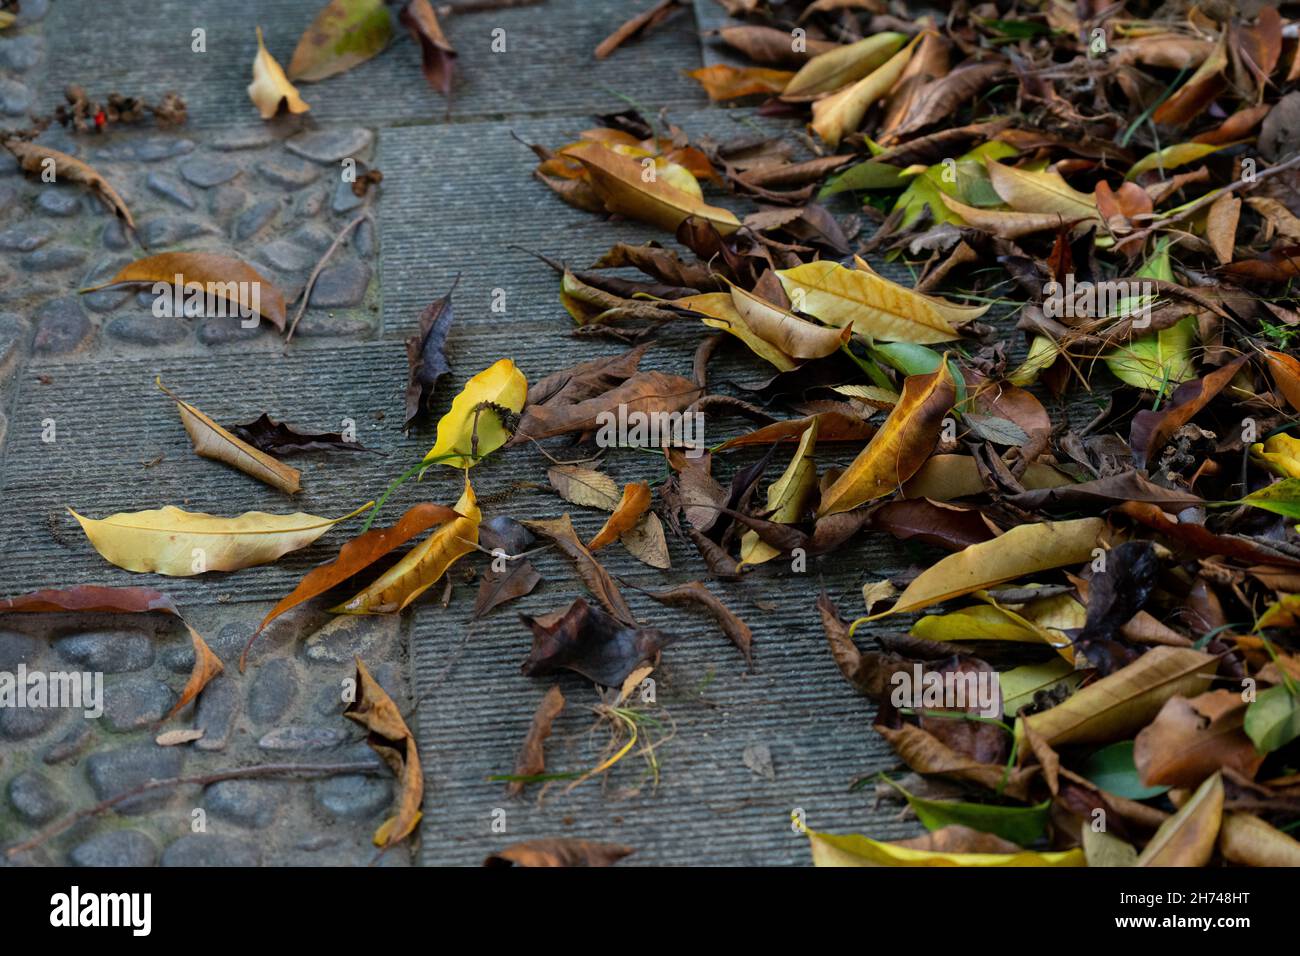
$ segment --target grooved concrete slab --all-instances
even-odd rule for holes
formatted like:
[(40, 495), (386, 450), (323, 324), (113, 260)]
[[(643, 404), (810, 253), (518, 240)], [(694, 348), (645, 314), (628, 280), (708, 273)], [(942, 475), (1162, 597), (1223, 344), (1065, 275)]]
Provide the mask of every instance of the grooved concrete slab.
[[(257, 48), (254, 27), (261, 25), (270, 52), (287, 68), (298, 40), (322, 4), (295, 0), (122, 0), (87, 17), (83, 4), (55, 3), (46, 21), (44, 40), (50, 65), (37, 88), (35, 108), (44, 112), (62, 101), (63, 86), (73, 81), (100, 97), (112, 90), (153, 99), (175, 89), (189, 104), (191, 125), (233, 127), (259, 122), (245, 93)], [(457, 120), (525, 113), (589, 110), (601, 112), (626, 108), (619, 94), (647, 103), (649, 107), (705, 103), (699, 86), (680, 74), (701, 65), (695, 24), (689, 8), (641, 41), (600, 62), (590, 55), (610, 31), (647, 4), (610, 0), (549, 0), (542, 4), (495, 11), (454, 14), (443, 19), (444, 30), (460, 56), (449, 115)], [(400, 26), (390, 49), (345, 74), (299, 87), (312, 109), (305, 122), (401, 123), (441, 122), (450, 106), (421, 76), (419, 49)], [(207, 53), (192, 52), (192, 30), (205, 29)]]

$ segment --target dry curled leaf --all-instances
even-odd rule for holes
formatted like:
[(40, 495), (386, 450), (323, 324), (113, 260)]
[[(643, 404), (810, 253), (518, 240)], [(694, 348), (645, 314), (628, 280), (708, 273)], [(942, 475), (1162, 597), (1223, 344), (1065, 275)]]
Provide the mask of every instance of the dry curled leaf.
[(300, 472), (280, 462), (268, 454), (250, 445), (222, 427), (197, 408), (182, 400), (157, 380), (158, 387), (174, 402), (197, 455), (225, 463), (279, 490), (291, 495), (300, 492)]
[(399, 790), (394, 814), (383, 822), (375, 832), (372, 842), (379, 847), (389, 847), (407, 838), (415, 829), (421, 818), (424, 782), (414, 737), (393, 700), (371, 675), (360, 658), (356, 658), (356, 698), (344, 709), (344, 715), (367, 729), (367, 743), (383, 760), (397, 778)]

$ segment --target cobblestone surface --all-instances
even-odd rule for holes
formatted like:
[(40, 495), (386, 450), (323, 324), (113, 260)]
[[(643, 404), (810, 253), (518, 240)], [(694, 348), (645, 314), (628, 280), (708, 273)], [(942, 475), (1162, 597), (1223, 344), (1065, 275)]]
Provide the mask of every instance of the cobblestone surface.
[[(154, 99), (175, 87), (190, 104), (191, 124), (171, 133), (147, 125), (94, 137), (51, 128), (40, 141), (93, 163), (127, 199), (147, 249), (233, 252), (263, 269), (293, 303), (322, 252), (363, 206), (339, 174), (347, 158), (386, 175), (371, 212), (322, 271), (291, 347), (263, 325), (248, 331), (232, 318), (157, 318), (149, 290), (76, 291), (102, 282), (143, 251), (99, 201), (75, 185), (33, 182), (0, 155), (0, 596), (77, 583), (148, 584), (170, 592), (228, 669), (163, 729), (198, 728), (204, 736), (178, 748), (157, 746), (158, 719), (174, 704), (193, 657), (184, 629), (171, 620), (9, 615), (0, 618), (0, 668), (87, 669), (104, 674), (104, 716), (92, 721), (70, 711), (0, 709), (0, 847), (28, 837), (49, 819), (156, 779), (266, 763), (366, 763), (367, 770), (316, 780), (233, 780), (142, 794), (7, 863), (99, 866), (371, 863), (370, 835), (392, 802), (392, 780), (342, 713), (340, 686), (360, 654), (416, 727), (428, 785), (419, 850), (384, 854), (383, 865), (473, 863), (517, 838), (571, 835), (629, 843), (642, 863), (804, 863), (808, 853), (787, 822), (797, 805), (817, 827), (902, 835), (912, 831), (848, 785), (894, 760), (869, 730), (869, 711), (834, 672), (812, 606), (819, 582), (851, 608), (863, 580), (906, 567), (905, 550), (873, 540), (797, 576), (774, 569), (720, 592), (754, 626), (759, 670), (752, 675), (708, 621), (628, 596), (638, 613), (687, 637), (665, 656), (658, 707), (673, 736), (661, 748), (658, 780), (639, 759), (569, 793), (561, 785), (510, 803), (488, 775), (507, 772), (546, 683), (518, 675), (530, 639), (515, 614), (558, 608), (580, 592), (568, 567), (550, 554), (536, 560), (546, 580), (534, 595), (479, 622), (470, 621), (474, 584), (455, 574), (449, 608), (432, 596), (403, 618), (333, 619), (314, 609), (288, 615), (263, 634), (243, 675), (234, 664), (257, 620), (313, 565), (334, 556), (342, 531), (269, 567), (179, 580), (128, 574), (103, 563), (64, 508), (95, 516), (168, 504), (226, 515), (255, 510), (344, 514), (426, 450), (431, 432), (400, 433), (406, 366), (403, 342), (428, 302), (461, 276), (449, 349), (454, 372), (439, 396), (443, 409), (465, 377), (508, 354), (534, 379), (615, 345), (569, 339), (554, 274), (533, 251), (586, 266), (615, 242), (667, 238), (633, 223), (611, 224), (563, 205), (530, 177), (532, 155), (510, 135), (555, 145), (632, 98), (651, 112), (665, 105), (688, 131), (722, 137), (774, 125), (743, 112), (713, 108), (683, 72), (720, 56), (698, 33), (725, 20), (714, 0), (700, 0), (653, 34), (597, 64), (589, 51), (643, 2), (552, 0), (542, 6), (447, 17), (447, 32), (461, 53), (451, 104), (427, 90), (410, 40), (346, 75), (302, 87), (312, 113), (260, 123), (244, 95), (259, 22), (282, 62), (319, 5), (315, 0), (120, 0), (109, 8), (75, 0), (24, 0), (22, 21), (0, 37), (0, 126), (18, 127), (26, 110), (51, 111), (67, 82)], [(304, 427), (334, 430), (348, 417), (374, 455), (303, 458), (304, 492), (294, 500), (194, 454), (171, 406), (152, 386), (157, 376), (223, 423), (251, 420), (263, 411)], [(540, 518), (564, 509), (535, 486), (546, 460), (520, 448), (475, 471), (475, 487), (491, 513)], [(570, 701), (547, 751), (557, 770), (593, 766), (605, 741), (591, 730), (592, 687), (570, 676), (559, 681)], [(644, 588), (698, 577), (699, 561), (673, 540), (674, 571), (665, 576), (611, 552), (610, 569)], [(646, 366), (690, 368), (691, 334), (652, 350)], [(420, 487), (430, 500), (455, 500), (454, 476), (439, 472)], [(771, 751), (775, 777), (753, 774), (742, 755), (758, 745)], [(641, 460), (611, 462), (615, 477), (644, 478)], [(207, 29), (207, 54), (190, 53), (192, 27)], [(595, 532), (599, 515), (575, 513), (580, 532)], [(505, 290), (507, 314), (490, 311), (495, 289)], [(505, 53), (489, 48), (496, 28), (505, 30)]]

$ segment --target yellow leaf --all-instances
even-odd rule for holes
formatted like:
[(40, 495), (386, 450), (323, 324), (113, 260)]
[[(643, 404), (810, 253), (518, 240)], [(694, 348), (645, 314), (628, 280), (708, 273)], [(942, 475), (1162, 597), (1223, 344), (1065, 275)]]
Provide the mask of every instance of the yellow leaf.
[(732, 302), (740, 318), (753, 333), (794, 359), (807, 359), (822, 358), (839, 350), (849, 339), (852, 331), (847, 326), (842, 329), (815, 324), (786, 311), (733, 284), (731, 291)]
[(1203, 867), (1209, 862), (1216, 844), (1222, 822), (1224, 799), (1224, 789), (1221, 773), (1216, 772), (1199, 786), (1194, 795), (1170, 818), (1163, 823), (1139, 856), (1135, 865), (1141, 867)]
[(978, 208), (967, 205), (940, 191), (939, 197), (948, 209), (959, 216), (965, 223), (1003, 239), (1012, 239), (1037, 232), (1058, 229), (1063, 220), (1059, 214), (1051, 212), (1037, 213)]
[(310, 108), (301, 98), (297, 90), (289, 81), (280, 65), (266, 49), (260, 25), (257, 29), (258, 52), (253, 65), (253, 81), (247, 88), (247, 93), (264, 120), (274, 118), (283, 102), (290, 112), (295, 114), (307, 112)]
[(1007, 166), (990, 158), (986, 163), (992, 186), (1000, 198), (1016, 212), (1057, 214), (1065, 221), (1100, 219), (1094, 196), (1082, 193), (1070, 187), (1060, 175), (1053, 171), (1034, 171)]
[(608, 211), (640, 220), (674, 233), (679, 225), (688, 217), (695, 216), (709, 222), (723, 235), (729, 235), (740, 227), (740, 221), (728, 210), (706, 204), (699, 198), (671, 185), (660, 177), (653, 163), (648, 167), (634, 158), (623, 155), (595, 142), (583, 142), (569, 149), (566, 155), (578, 160), (590, 175), (593, 185)]
[(942, 559), (915, 578), (890, 610), (863, 620), (871, 620), (887, 615), (917, 610), (985, 588), (1050, 569), (1084, 562), (1100, 544), (1100, 536), (1106, 524), (1101, 517), (1020, 525), (989, 541), (971, 545)]
[(937, 441), (942, 421), (952, 407), (955, 390), (946, 358), (936, 371), (925, 375), (910, 376), (905, 380), (902, 396), (881, 427), (856, 458), (823, 495), (817, 513), (818, 517), (851, 510), (868, 501), (893, 493), (916, 472), (929, 455)]
[(1148, 651), (1132, 663), (1089, 685), (1056, 706), (1028, 717), (1029, 724), (1052, 747), (1084, 743), (1099, 744), (1130, 738), (1156, 716), (1167, 700), (1175, 696), (1194, 697), (1206, 690), (1218, 663), (1217, 657), (1187, 648), (1157, 646)]
[(807, 830), (814, 865), (821, 867), (907, 866), (912, 867), (1080, 867), (1086, 865), (1084, 851), (1078, 848), (1060, 852), (1040, 852), (1027, 850), (1016, 853), (959, 853), (916, 849), (874, 840), (858, 834), (831, 834)]
[(188, 512), (170, 505), (158, 510), (117, 513), (103, 519), (87, 519), (69, 508), (96, 550), (109, 562), (128, 571), (159, 573), (168, 576), (186, 577), (209, 571), (228, 571), (271, 562), (287, 553), (308, 546), (335, 525), (370, 507), (370, 502), (358, 510), (334, 520), (303, 513), (282, 515), (251, 511), (233, 518)]
[[(911, 629), (911, 634), (919, 638), (936, 641), (992, 640), (1049, 645), (1066, 660), (1072, 662), (1074, 657), (1072, 645), (1069, 639), (1059, 630), (1045, 626), (1033, 620), (1029, 616), (994, 603), (960, 609), (946, 614), (925, 615), (918, 619)], [(1084, 614), (1080, 614), (1074, 627), (1082, 627)], [(1082, 605), (1074, 602), (1075, 607), (1083, 611)]]
[[(811, 455), (816, 442), (819, 427), (817, 417), (812, 417), (803, 432), (793, 457), (782, 476), (770, 485), (767, 491), (766, 508), (767, 520), (780, 523), (793, 523), (801, 517), (816, 486), (817, 470)], [(747, 565), (761, 564), (779, 555), (780, 551), (761, 539), (757, 532), (751, 529), (745, 532), (741, 540), (740, 561), (737, 567), (738, 571)]]
[(822, 260), (776, 272), (796, 311), (808, 314), (829, 325), (837, 327), (851, 326), (855, 332), (876, 340), (908, 342), (918, 344), (935, 344), (959, 338), (959, 333), (952, 325), (973, 320), (984, 314), (990, 306), (962, 306), (903, 287), (875, 273), (859, 258), (856, 269), (849, 269), (834, 261)]
[(457, 560), (477, 548), (481, 514), (467, 474), (464, 491), (454, 510), (459, 516), (449, 523), (441, 526), (365, 589), (346, 602), (330, 609), (331, 613), (352, 614), (381, 614), (398, 612), (415, 600), (440, 579)]
[(502, 419), (512, 418), (520, 413), (526, 400), (528, 382), (510, 359), (501, 359), (469, 380), (462, 391), (454, 398), (450, 410), (439, 420), (434, 444), (423, 460), (431, 465), (437, 459), (445, 459), (443, 463), (459, 468), (468, 468), (507, 442), (513, 433), (513, 423)]
[(1300, 439), (1296, 439), (1284, 433), (1278, 433), (1267, 438), (1264, 442), (1251, 445), (1250, 450), (1252, 459), (1275, 474), (1285, 478), (1300, 478)]
[(292, 495), (300, 491), (300, 472), (246, 443), (220, 426), (197, 408), (181, 400), (156, 379), (157, 386), (175, 402), (183, 424), (198, 455), (226, 463), (271, 486)]
[(919, 34), (901, 50), (883, 64), (855, 83), (814, 103), (811, 127), (831, 148), (838, 146), (843, 137), (859, 128), (868, 109), (891, 90), (903, 73), (915, 47), (920, 38)]
[(851, 44), (841, 45), (809, 59), (793, 77), (782, 93), (784, 99), (806, 98), (839, 89), (866, 76), (883, 64), (899, 50), (907, 40), (906, 34), (885, 31)]
[(793, 358), (755, 333), (742, 318), (736, 308), (731, 294), (723, 292), (698, 294), (673, 300), (672, 305), (701, 314), (703, 324), (728, 332), (743, 342), (749, 349), (781, 371), (790, 371), (800, 364)]

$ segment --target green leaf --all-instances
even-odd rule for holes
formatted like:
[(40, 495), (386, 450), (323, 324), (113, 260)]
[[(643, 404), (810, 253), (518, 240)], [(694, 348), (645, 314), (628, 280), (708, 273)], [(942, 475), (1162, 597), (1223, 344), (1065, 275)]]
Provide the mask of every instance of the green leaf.
[(1004, 712), (1008, 717), (1019, 713), (1020, 709), (1032, 704), (1034, 696), (1040, 691), (1048, 690), (1062, 683), (1077, 685), (1082, 679), (1082, 673), (1075, 671), (1071, 664), (1059, 656), (1046, 662), (1017, 667), (999, 674), (999, 680)]
[(1257, 751), (1261, 753), (1272, 753), (1300, 735), (1300, 702), (1283, 684), (1266, 689), (1247, 707), (1244, 723), (1244, 729), (1255, 745)]
[(901, 188), (906, 182), (898, 167), (872, 160), (868, 160), (851, 167), (829, 180), (819, 193), (818, 198), (825, 198), (845, 191), (882, 190)]
[(1121, 381), (1142, 389), (1157, 392), (1182, 383), (1196, 376), (1191, 356), (1196, 341), (1197, 325), (1195, 316), (1188, 316), (1169, 328), (1134, 339), (1105, 356), (1106, 365)]
[(319, 13), (301, 37), (286, 72), (291, 80), (317, 81), (343, 72), (371, 58), (383, 50), (392, 39), (393, 29), (391, 17), (383, 0), (331, 0)]
[(1288, 518), (1300, 519), (1300, 479), (1286, 478), (1260, 489), (1233, 503), (1247, 505), (1278, 514)]
[(994, 834), (1023, 846), (1027, 846), (1043, 836), (1050, 813), (1051, 799), (1039, 804), (1025, 807), (1003, 806), (952, 801), (935, 801), (914, 796), (895, 781), (888, 781), (902, 793), (922, 824), (932, 831), (955, 824)]
[(1080, 774), (1098, 787), (1116, 796), (1133, 800), (1145, 800), (1170, 790), (1168, 786), (1144, 786), (1136, 769), (1133, 757), (1134, 741), (1127, 740), (1110, 744), (1095, 751), (1084, 760), (1079, 770)]
[(868, 350), (876, 360), (908, 376), (929, 374), (937, 370), (942, 360), (942, 355), (933, 349), (919, 344), (903, 342), (894, 342), (868, 346)]
[(1194, 162), (1236, 143), (1218, 145), (1202, 143), (1188, 142), (1173, 145), (1151, 153), (1136, 162), (1125, 176), (1125, 180), (1133, 180), (1144, 172), (1155, 169), (1169, 170)]

